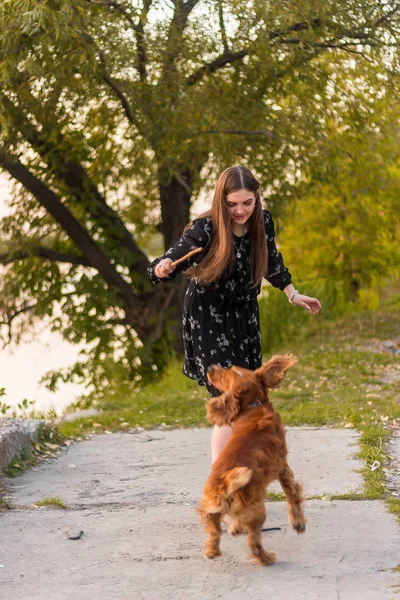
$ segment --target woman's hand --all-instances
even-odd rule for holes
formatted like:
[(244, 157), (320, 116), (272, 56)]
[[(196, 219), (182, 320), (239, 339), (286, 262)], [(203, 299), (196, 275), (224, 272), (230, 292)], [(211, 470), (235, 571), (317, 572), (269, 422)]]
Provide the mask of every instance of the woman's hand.
[(318, 299), (301, 294), (297, 294), (293, 297), (292, 304), (297, 306), (301, 306), (306, 309), (312, 314), (318, 314), (321, 308), (321, 305)]
[(171, 266), (173, 262), (170, 258), (167, 258), (160, 261), (155, 268), (155, 275), (159, 278), (165, 278), (173, 272), (175, 268), (174, 266)]

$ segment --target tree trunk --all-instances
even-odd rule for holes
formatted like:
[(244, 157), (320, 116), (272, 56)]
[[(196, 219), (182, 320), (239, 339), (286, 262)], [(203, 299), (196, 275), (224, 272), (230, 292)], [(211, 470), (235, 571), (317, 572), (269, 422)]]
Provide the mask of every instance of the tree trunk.
[(165, 247), (167, 249), (173, 245), (180, 237), (184, 228), (189, 221), (190, 204), (192, 191), (191, 190), (194, 177), (194, 174), (188, 171), (179, 176), (174, 175), (172, 178), (167, 179), (167, 175), (160, 168), (159, 173), (159, 185), (162, 221), (160, 225), (160, 230), (164, 237)]
[[(165, 249), (169, 248), (180, 238), (185, 227), (188, 224), (190, 216), (190, 209), (191, 191), (195, 173), (187, 171), (180, 175), (174, 175), (171, 179), (161, 167), (159, 170), (159, 186), (162, 220), (160, 228), (164, 238)], [(167, 285), (175, 287), (175, 292), (172, 298), (168, 311), (168, 328), (170, 335), (172, 332), (172, 341), (174, 350), (178, 353), (183, 353), (182, 329), (181, 322), (183, 300), (187, 285), (187, 280), (183, 277), (179, 277)]]

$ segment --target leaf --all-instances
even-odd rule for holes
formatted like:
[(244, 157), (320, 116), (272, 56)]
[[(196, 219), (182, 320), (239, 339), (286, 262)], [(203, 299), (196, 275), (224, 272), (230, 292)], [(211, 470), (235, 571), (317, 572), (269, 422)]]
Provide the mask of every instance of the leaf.
[(49, 448), (53, 450), (58, 450), (59, 448), (59, 446), (55, 444), (49, 442), (45, 442), (45, 445)]

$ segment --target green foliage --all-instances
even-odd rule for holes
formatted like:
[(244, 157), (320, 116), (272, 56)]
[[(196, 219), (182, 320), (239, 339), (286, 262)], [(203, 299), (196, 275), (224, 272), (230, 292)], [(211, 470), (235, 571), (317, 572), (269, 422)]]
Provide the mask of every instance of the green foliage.
[[(0, 402), (0, 414), (1, 414), (5, 415), (10, 408), (12, 408), (8, 404), (4, 402)], [(5, 388), (0, 388), (0, 397), (6, 395), (6, 391)]]
[(353, 119), (362, 129), (362, 135), (355, 129), (341, 130), (338, 123), (332, 124), (326, 135), (326, 142), (321, 143), (321, 159), (326, 166), (324, 173), (314, 167), (299, 189), (296, 199), (286, 211), (285, 224), (280, 240), (285, 259), (300, 279), (312, 277), (333, 281), (343, 286), (346, 295), (366, 307), (378, 307), (378, 290), (389, 277), (393, 278), (400, 273), (400, 217), (397, 205), (400, 180), (400, 165), (398, 157), (399, 133), (399, 116), (397, 108), (393, 110), (387, 105), (391, 103), (390, 96), (382, 100), (374, 100), (374, 111), (356, 119), (353, 108), (349, 109), (349, 124)]
[(357, 310), (354, 306), (349, 305), (343, 286), (332, 281), (303, 281), (299, 280), (294, 283), (300, 288), (302, 293), (316, 297), (321, 301), (322, 309), (318, 317), (312, 316), (306, 311), (289, 303), (285, 294), (278, 290), (269, 286), (262, 295), (259, 301), (261, 333), (263, 352), (267, 353), (274, 349), (282, 347), (291, 350), (299, 341), (312, 334), (325, 323), (347, 313), (351, 310)]
[[(377, 99), (387, 108), (398, 69), (399, 10), (367, 0), (285, 2), (189, 2), (125, 3), (58, 0), (4, 0), (0, 5), (0, 167), (16, 177), (10, 165), (20, 160), (25, 174), (15, 183), (8, 216), (0, 221), (0, 250), (2, 269), (0, 304), (1, 332), (5, 341), (11, 334), (16, 342), (39, 322), (45, 320), (68, 341), (86, 346), (80, 361), (71, 370), (49, 374), (49, 386), (55, 389), (58, 379), (89, 382), (100, 394), (121, 378), (134, 388), (140, 378), (152, 373), (152, 364), (146, 364), (146, 374), (139, 371), (146, 335), (138, 331), (145, 321), (147, 338), (160, 312), (145, 273), (146, 257), (139, 269), (136, 260), (138, 252), (159, 253), (160, 192), (174, 181), (179, 192), (162, 209), (178, 218), (177, 231), (189, 211), (189, 200), (214, 185), (217, 172), (236, 161), (250, 166), (259, 177), (273, 213), (279, 216), (288, 200), (298, 196), (298, 186), (312, 173), (318, 186), (309, 190), (310, 204), (318, 214), (313, 198), (325, 194), (336, 211), (335, 199), (342, 197), (331, 189), (335, 169), (346, 168), (349, 197), (366, 175), (358, 169), (353, 177), (344, 151), (348, 142), (346, 133), (351, 127), (356, 158), (364, 135), (365, 114), (369, 114), (371, 132), (374, 118), (386, 113), (374, 111)], [(300, 263), (314, 270), (332, 266), (321, 259), (334, 243), (338, 265), (333, 271), (334, 279), (340, 279), (352, 246), (337, 244), (340, 235), (371, 233), (374, 247), (384, 248), (384, 259), (371, 257), (365, 236), (355, 269), (367, 263), (375, 272), (390, 254), (395, 235), (381, 235), (388, 218), (370, 226), (373, 210), (370, 192), (359, 194), (357, 208), (368, 225), (360, 228), (352, 215), (343, 222), (343, 231), (321, 243), (325, 234), (325, 220), (314, 227), (313, 247), (322, 249)], [(43, 206), (43, 189), (35, 194), (27, 186), (28, 173), (55, 195), (92, 239), (129, 288), (135, 291), (135, 319), (130, 314), (117, 286), (111, 285), (88, 257), (87, 248), (73, 240), (63, 221), (56, 221)], [(382, 176), (380, 207), (386, 198), (391, 213), (397, 178), (393, 139), (389, 169)], [(168, 316), (152, 358), (161, 367), (172, 347)], [(381, 141), (370, 149), (370, 165), (385, 151)], [(332, 130), (342, 153), (327, 153)], [(287, 245), (290, 268), (297, 269), (296, 253)], [(125, 235), (138, 246), (136, 252), (126, 240)]]

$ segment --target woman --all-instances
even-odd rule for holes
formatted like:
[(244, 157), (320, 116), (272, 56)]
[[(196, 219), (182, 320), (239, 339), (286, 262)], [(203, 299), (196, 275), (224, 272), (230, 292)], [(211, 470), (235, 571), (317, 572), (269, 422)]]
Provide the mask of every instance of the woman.
[[(185, 354), (183, 373), (206, 386), (211, 396), (221, 395), (207, 380), (207, 368), (211, 363), (227, 367), (233, 364), (254, 370), (262, 365), (261, 340), (257, 296), (260, 292), (262, 277), (266, 278), (273, 286), (283, 290), (292, 304), (303, 307), (313, 314), (317, 314), (322, 306), (317, 299), (300, 294), (293, 286), (290, 273), (284, 265), (281, 254), (277, 250), (274, 238), (274, 225), (270, 212), (262, 209), (258, 182), (247, 167), (235, 166), (224, 170), (217, 182), (211, 209), (202, 215), (186, 228), (181, 238), (165, 255), (154, 260), (147, 272), (154, 283), (170, 281), (181, 271), (186, 271), (191, 278), (184, 302), (183, 319), (184, 348)], [(213, 463), (229, 438), (231, 428), (214, 426), (211, 445)], [(199, 246), (204, 250), (174, 267), (172, 263)]]

